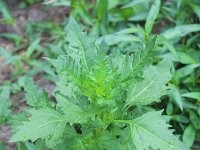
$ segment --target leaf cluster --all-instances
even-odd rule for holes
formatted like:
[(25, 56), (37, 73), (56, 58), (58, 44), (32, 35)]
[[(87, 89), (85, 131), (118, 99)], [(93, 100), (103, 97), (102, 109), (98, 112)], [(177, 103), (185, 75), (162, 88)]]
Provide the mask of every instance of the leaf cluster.
[(178, 149), (187, 149), (187, 147), (182, 143), (172, 134), (173, 132), (168, 124), (169, 118), (161, 115), (162, 111), (154, 111), (146, 113), (139, 111), (143, 105), (147, 105), (159, 100), (162, 95), (166, 94), (168, 88), (166, 85), (171, 77), (171, 64), (168, 60), (163, 60), (157, 66), (151, 64), (151, 55), (155, 42), (155, 36), (147, 46), (134, 54), (124, 54), (119, 51), (113, 54), (106, 49), (105, 43), (96, 46), (94, 39), (86, 36), (80, 29), (77, 23), (71, 18), (68, 24), (67, 31), (66, 44), (70, 52), (55, 59), (48, 59), (58, 74), (58, 79), (56, 83), (57, 87), (54, 92), (54, 96), (56, 100), (55, 106), (44, 105), (45, 99), (31, 82), (27, 82), (27, 93), (26, 97), (29, 104), (34, 107), (28, 111), (31, 115), (28, 121), (23, 122), (18, 128), (18, 130), (11, 139), (12, 142), (32, 140), (30, 141), (34, 142), (39, 139), (44, 140), (47, 146), (52, 149), (114, 149)]

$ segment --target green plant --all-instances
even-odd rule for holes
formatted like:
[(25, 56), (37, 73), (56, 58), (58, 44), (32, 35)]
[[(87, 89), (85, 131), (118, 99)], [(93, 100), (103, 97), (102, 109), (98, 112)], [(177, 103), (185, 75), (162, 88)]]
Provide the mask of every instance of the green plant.
[(1, 12), (3, 16), (4, 17), (0, 19), (1, 21), (2, 24), (2, 21), (12, 25), (15, 25), (15, 21), (10, 12), (5, 2), (1, 0), (0, 1), (0, 12)]
[[(179, 134), (184, 143), (193, 149), (194, 148), (199, 149), (198, 143), (200, 140), (200, 127), (199, 78), (200, 55), (198, 46), (200, 38), (199, 11), (199, 0), (173, 0), (169, 1), (149, 0), (126, 0), (122, 1), (118, 0), (99, 0), (95, 1), (81, 0), (57, 0), (53, 1), (21, 0), (17, 7), (21, 9), (30, 6), (35, 3), (40, 2), (36, 5), (48, 4), (48, 6), (43, 6), (45, 10), (50, 6), (64, 6), (71, 7), (70, 15), (76, 18), (80, 26), (83, 30), (88, 32), (88, 35), (103, 37), (97, 38), (96, 45), (101, 45), (103, 41), (110, 46), (106, 56), (111, 54), (113, 58), (117, 55), (116, 52), (120, 49), (122, 53), (133, 56), (142, 49), (145, 49), (140, 45), (148, 45), (152, 39), (148, 32), (158, 33), (156, 43), (154, 49), (156, 55), (153, 55), (153, 64), (157, 64), (162, 58), (174, 59), (174, 75), (170, 81), (168, 96), (163, 96), (161, 103), (153, 103), (147, 106), (131, 106), (131, 117), (136, 118), (148, 111), (164, 109), (163, 113), (171, 117), (169, 123), (175, 130), (174, 134)], [(36, 109), (40, 109), (43, 105), (58, 110), (54, 106), (59, 104), (54, 100), (60, 89), (63, 93), (80, 89), (70, 83), (67, 87), (64, 83), (68, 83), (68, 76), (66, 82), (56, 76), (47, 63), (40, 59), (42, 56), (51, 58), (55, 58), (61, 54), (63, 58), (65, 53), (71, 57), (78, 57), (76, 60), (80, 59), (78, 54), (71, 51), (65, 43), (64, 36), (65, 20), (62, 24), (45, 20), (41, 22), (26, 22), (25, 29), (22, 35), (17, 35), (13, 33), (1, 33), (0, 37), (15, 43), (15, 47), (8, 50), (4, 48), (0, 48), (0, 54), (4, 59), (4, 65), (13, 65), (12, 73), (7, 75), (6, 80), (10, 80), (11, 84), (9, 88), (11, 100), (9, 102), (8, 87), (1, 86), (0, 91), (0, 124), (12, 125), (13, 133), (17, 131), (16, 126), (21, 125), (23, 121), (27, 121), (27, 116), (31, 114), (17, 112), (16, 117), (12, 112), (23, 109), (19, 100), (18, 94), (23, 96), (23, 88), (27, 94), (25, 98), (27, 104)], [(49, 93), (54, 95), (51, 103), (46, 92), (37, 89), (32, 80), (27, 80), (24, 85), (22, 75), (27, 75), (35, 78), (37, 82), (41, 79), (55, 80), (57, 85), (57, 92)], [(12, 7), (9, 3), (0, 0), (0, 10), (2, 14), (1, 23), (13, 25), (17, 29), (15, 20), (12, 15), (13, 10), (7, 9)], [(15, 143), (18, 150), (31, 150), (33, 149), (44, 150), (45, 145), (43, 140), (40, 139), (33, 143), (25, 142), (19, 142)], [(61, 145), (64, 138), (60, 137), (61, 141), (55, 142), (57, 146)], [(74, 124), (75, 130), (82, 128), (79, 124)], [(5, 149), (5, 143), (0, 143), (0, 149)], [(47, 147), (53, 147), (51, 141), (49, 145), (47, 138)], [(151, 21), (156, 21), (155, 26), (150, 25)], [(149, 25), (145, 25), (145, 20), (149, 20)], [(91, 91), (92, 95), (97, 95), (92, 89)], [(153, 18), (147, 18), (153, 14)], [(140, 78), (136, 83), (144, 79)], [(141, 72), (138, 77), (142, 76)], [(73, 96), (77, 95), (77, 91)], [(63, 16), (68, 16), (64, 13)], [(125, 130), (129, 129), (126, 126)], [(93, 85), (89, 84), (88, 87)]]
[(18, 128), (18, 130), (11, 139), (12, 142), (31, 140), (33, 142), (39, 139), (45, 140), (47, 147), (54, 149), (114, 149), (159, 149), (163, 150), (170, 149), (189, 149), (173, 135), (168, 123), (169, 117), (161, 115), (163, 111), (153, 111), (147, 106), (153, 102), (158, 102), (161, 96), (166, 94), (168, 88), (166, 85), (171, 77), (171, 62), (164, 60), (157, 65), (151, 65), (153, 50), (155, 43), (156, 37), (152, 38), (149, 37), (146, 46), (133, 54), (122, 54), (119, 50), (115, 53), (110, 53), (103, 41), (100, 45), (95, 45), (95, 40), (86, 36), (79, 28), (76, 22), (71, 18), (67, 27), (67, 36), (66, 40), (68, 49), (67, 55), (62, 55), (55, 59), (48, 59), (58, 74), (56, 83), (57, 87), (53, 94), (57, 102), (54, 105), (43, 91), (38, 92), (32, 81), (25, 84), (31, 88), (27, 92), (26, 99), (33, 108), (28, 111), (31, 115), (28, 121), (22, 123)]
[(163, 9), (161, 11), (164, 18), (169, 20), (171, 23), (175, 23), (177, 25), (183, 24), (187, 24), (197, 22), (200, 18), (200, 2), (197, 0), (181, 0), (179, 1), (174, 0), (170, 1), (166, 1), (163, 6)]

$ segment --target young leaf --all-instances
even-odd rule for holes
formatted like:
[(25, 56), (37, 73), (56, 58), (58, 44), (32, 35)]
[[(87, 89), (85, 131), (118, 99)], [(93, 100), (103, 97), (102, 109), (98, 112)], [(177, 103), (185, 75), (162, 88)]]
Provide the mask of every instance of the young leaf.
[(171, 133), (174, 131), (169, 129), (170, 125), (166, 124), (167, 121), (169, 121), (169, 118), (161, 115), (162, 111), (158, 111), (160, 112), (151, 112), (147, 113), (140, 117), (133, 120), (130, 124), (132, 139), (136, 147), (136, 149), (140, 150), (149, 149), (171, 150), (183, 150), (190, 149), (186, 148), (185, 149), (185, 145), (177, 139), (178, 138)]
[(61, 134), (65, 131), (64, 130), (66, 123), (66, 121), (62, 115), (56, 111), (55, 110), (46, 108), (47, 109), (31, 110), (30, 111), (31, 115), (32, 115), (29, 121), (23, 123), (23, 125), (19, 126), (17, 133), (13, 135), (11, 139), (9, 140), (12, 142), (22, 141), (26, 141), (29, 140), (34, 141), (40, 138), (43, 139), (50, 139), (52, 135), (53, 137), (57, 136), (58, 137), (63, 135)]
[(141, 75), (142, 70), (148, 65), (152, 62), (152, 56), (153, 52), (152, 51), (155, 44), (156, 38), (155, 36), (152, 41), (149, 43), (149, 47), (145, 48), (147, 49), (141, 50), (136, 52), (133, 59), (133, 70), (132, 72), (137, 75)]
[[(140, 50), (136, 51), (133, 57), (127, 57), (120, 55), (113, 59), (115, 63), (113, 64), (117, 66), (119, 70), (121, 70), (120, 74), (126, 77), (126, 78), (130, 78), (130, 75), (132, 79), (136, 79), (141, 77), (142, 76), (142, 72), (145, 67), (151, 64), (152, 60), (153, 49), (155, 45), (156, 39), (156, 35), (149, 43), (147, 48)], [(126, 80), (125, 78), (124, 80)]]
[(77, 49), (81, 60), (82, 65), (87, 69), (92, 63), (97, 55), (97, 49), (96, 51), (95, 41), (92, 39), (87, 37), (86, 34), (81, 31), (78, 25), (73, 18), (70, 18), (67, 28), (66, 33), (67, 31), (67, 40), (69, 43), (70, 48), (75, 49)]

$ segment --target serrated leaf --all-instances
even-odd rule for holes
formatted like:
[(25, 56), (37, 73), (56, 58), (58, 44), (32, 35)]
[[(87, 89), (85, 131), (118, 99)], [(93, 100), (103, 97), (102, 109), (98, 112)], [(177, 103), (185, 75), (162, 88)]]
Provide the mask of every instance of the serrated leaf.
[(139, 74), (140, 76), (142, 71), (145, 67), (145, 66), (150, 64), (152, 60), (152, 50), (150, 49), (146, 49), (138, 51), (137, 51), (134, 56), (133, 61), (133, 70), (132, 72), (138, 76)]
[(156, 39), (156, 35), (149, 43), (147, 48), (140, 50), (136, 51), (134, 55), (135, 56), (130, 56), (130, 57), (122, 55), (118, 55), (117, 57), (113, 59), (114, 61), (114, 65), (117, 66), (120, 71), (119, 73), (123, 75), (121, 76), (125, 76), (125, 79), (122, 80), (127, 80), (127, 78), (136, 79), (141, 77), (142, 76), (142, 72), (145, 67), (151, 64), (152, 60), (153, 49), (155, 45)]
[(130, 124), (132, 139), (135, 145), (137, 150), (153, 149), (168, 150), (183, 150), (190, 149), (184, 147), (186, 146), (181, 142), (179, 141), (177, 137), (172, 134), (173, 130), (171, 130), (169, 129), (170, 125), (169, 125), (165, 122), (169, 121), (169, 117), (163, 116), (161, 115), (162, 111), (158, 111), (160, 112), (151, 112), (147, 113), (140, 117), (133, 120)]
[(157, 102), (161, 99), (159, 99), (161, 96), (166, 94), (168, 88), (166, 85), (169, 80), (170, 80), (171, 76), (170, 67), (171, 69), (171, 63), (166, 60), (164, 60), (157, 65), (159, 66), (151, 66), (144, 70), (143, 75), (144, 80), (135, 84), (132, 86), (131, 87), (129, 94), (128, 92), (128, 97), (126, 102), (126, 106), (137, 105), (145, 105), (149, 104), (153, 102)]
[(80, 66), (79, 58), (76, 58), (79, 56), (75, 55), (73, 56), (60, 56), (56, 59), (48, 59), (48, 60), (51, 64), (56, 70), (59, 75), (65, 77), (63, 78), (67, 78), (67, 81), (77, 82), (77, 80), (79, 77), (79, 72), (81, 67)]
[(68, 22), (66, 33), (67, 31), (67, 38), (66, 38), (69, 43), (69, 46), (72, 48), (77, 49), (81, 59), (82, 64), (87, 70), (89, 66), (90, 66), (97, 55), (97, 49), (96, 51), (95, 41), (90, 38), (89, 39), (86, 35), (86, 33), (83, 33), (76, 22), (73, 18), (70, 18), (69, 23)]
[[(21, 141), (25, 141), (29, 140), (34, 141), (40, 138), (43, 139), (50, 139), (52, 135), (53, 136), (62, 136), (63, 131), (64, 133), (65, 124), (66, 126), (66, 121), (62, 115), (56, 111), (55, 110), (46, 108), (47, 109), (31, 110), (30, 111), (31, 115), (32, 115), (29, 120), (29, 121), (24, 122), (22, 126), (21, 124), (18, 128), (17, 134), (16, 132), (9, 141), (13, 142)], [(55, 135), (58, 134), (60, 135)]]

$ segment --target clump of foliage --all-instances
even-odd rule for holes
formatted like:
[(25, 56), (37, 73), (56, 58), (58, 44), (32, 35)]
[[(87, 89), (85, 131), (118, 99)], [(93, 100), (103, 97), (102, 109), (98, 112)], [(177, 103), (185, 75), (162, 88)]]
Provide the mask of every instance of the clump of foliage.
[[(48, 63), (39, 58), (43, 56), (56, 59), (58, 55), (67, 53), (67, 56), (63, 55), (56, 60), (49, 60), (57, 71), (56, 63), (60, 61), (62, 67), (66, 62), (70, 66), (73, 74), (73, 68), (70, 64), (74, 61), (81, 69), (83, 64), (79, 63), (82, 58), (79, 50), (79, 46), (70, 46), (65, 44), (66, 40), (62, 40), (65, 34), (64, 30), (65, 26), (69, 34), (64, 18), (62, 25), (51, 21), (32, 22), (28, 21), (25, 24), (25, 30), (21, 36), (14, 33), (1, 33), (0, 36), (14, 42), (15, 46), (8, 50), (4, 48), (0, 47), (0, 54), (5, 60), (5, 65), (12, 65), (14, 68), (9, 76), (0, 88), (0, 125), (12, 125), (14, 134), (16, 131), (16, 126), (21, 125), (23, 121), (27, 121), (27, 114), (19, 112), (15, 115), (11, 114), (22, 108), (18, 95), (22, 95), (25, 88), (26, 95), (25, 99), (27, 104), (37, 110), (48, 108), (58, 111), (60, 109), (58, 101), (57, 95), (61, 93), (64, 98), (69, 100), (69, 96), (75, 104), (79, 106), (86, 103), (79, 103), (81, 92), (84, 98), (83, 102), (87, 102), (86, 98), (94, 104), (94, 98), (99, 105), (103, 105), (102, 109), (107, 106), (104, 102), (115, 102), (113, 95), (121, 96), (125, 106), (121, 109), (127, 112), (129, 116), (123, 114), (124, 118), (120, 118), (131, 120), (141, 116), (148, 111), (165, 109), (163, 113), (171, 117), (170, 124), (175, 130), (175, 134), (180, 134), (183, 142), (192, 148), (199, 149), (198, 142), (200, 138), (200, 102), (199, 74), (200, 60), (199, 44), (200, 36), (200, 10), (199, 0), (173, 0), (169, 1), (151, 0), (125, 0), (121, 1), (117, 0), (99, 0), (95, 1), (81, 0), (58, 0), (54, 1), (42, 0), (20, 0), (18, 6), (20, 9), (31, 6), (38, 2), (38, 6), (44, 4), (45, 11), (50, 6), (57, 7), (61, 6), (70, 7), (70, 15), (76, 19), (81, 27), (91, 35), (97, 37), (102, 36), (96, 42), (98, 54), (107, 59), (113, 59), (112, 62), (124, 64), (127, 60), (131, 61), (134, 57), (139, 59), (139, 52), (143, 53), (145, 62), (144, 66), (137, 70), (138, 74), (133, 76), (126, 76), (122, 66), (121, 69), (125, 76), (125, 81), (118, 87), (118, 74), (113, 69), (113, 64), (105, 63), (101, 69), (107, 68), (107, 72), (110, 69), (112, 76), (107, 79), (103, 82), (103, 77), (93, 83), (93, 75), (97, 76), (98, 67), (95, 71), (93, 64), (98, 65), (92, 61), (87, 61), (92, 63), (88, 68), (93, 68), (87, 77), (88, 69), (82, 73), (82, 69), (76, 71), (78, 75), (74, 77), (69, 76), (69, 71), (63, 78), (61, 73), (57, 72), (61, 77), (56, 76), (52, 69), (49, 67)], [(145, 71), (151, 63), (157, 64), (161, 58), (173, 59), (175, 72), (168, 85), (169, 91), (168, 96), (162, 96), (162, 103), (154, 103), (149, 106), (138, 103), (135, 99), (144, 99), (141, 96), (134, 98), (134, 103), (128, 101), (137, 91), (130, 92), (131, 87), (145, 80)], [(37, 88), (34, 84), (33, 80), (29, 79), (24, 83), (24, 79), (23, 75), (33, 77), (38, 81), (38, 74), (43, 79), (50, 81), (56, 81), (57, 89), (53, 94), (53, 102), (50, 102), (46, 92)], [(12, 13), (10, 9), (9, 2), (0, 0), (1, 24), (8, 24), (13, 26), (17, 30), (16, 18), (13, 18)], [(15, 143), (20, 150), (45, 149), (44, 141), (40, 139), (33, 143), (23, 142)], [(47, 142), (52, 135), (45, 139), (47, 146), (55, 149), (55, 145), (59, 148), (63, 141), (65, 142), (66, 137), (62, 136), (58, 139)], [(157, 57), (152, 58), (152, 53), (145, 51), (154, 43), (149, 34), (152, 31), (157, 34), (156, 46), (154, 48)], [(82, 144), (82, 142), (84, 123), (72, 123), (74, 132), (80, 135), (78, 139)], [(130, 123), (127, 122), (120, 126), (129, 133)], [(102, 45), (102, 39), (107, 44), (111, 46), (108, 50), (97, 45)], [(6, 149), (7, 142), (3, 143), (0, 142), (0, 149)], [(120, 122), (111, 122), (112, 126), (118, 125)], [(116, 82), (111, 82), (110, 78), (115, 78)], [(78, 78), (76, 85), (72, 80)], [(107, 125), (110, 127), (105, 130), (110, 132), (111, 125)], [(110, 97), (111, 89), (115, 90)], [(152, 101), (160, 99), (152, 97)], [(111, 85), (103, 87), (104, 83)], [(113, 120), (119, 120), (116, 115)], [(4, 132), (0, 126), (0, 133)], [(140, 45), (146, 45), (145, 47), (140, 48)], [(89, 109), (80, 107), (85, 111)], [(68, 14), (63, 14), (63, 16), (68, 16)], [(123, 51), (123, 55), (118, 51)], [(121, 70), (114, 66), (116, 70)], [(101, 79), (103, 83), (99, 85)], [(102, 50), (104, 54), (99, 53)], [(110, 99), (105, 101), (101, 99)], [(57, 98), (55, 103), (54, 97)], [(155, 20), (156, 24), (153, 26)], [(114, 71), (116, 75), (112, 74)], [(123, 88), (127, 90), (120, 90)], [(73, 96), (69, 95), (70, 92)]]
[(162, 115), (162, 111), (152, 111), (147, 105), (153, 102), (158, 102), (161, 96), (166, 94), (168, 88), (166, 85), (171, 78), (171, 63), (167, 60), (163, 60), (156, 65), (152, 65), (152, 56), (156, 38), (151, 38), (150, 42), (141, 49), (133, 54), (122, 54), (119, 50), (115, 53), (110, 53), (108, 48), (103, 42), (97, 45), (94, 39), (86, 36), (80, 29), (74, 20), (70, 18), (67, 29), (66, 45), (68, 49), (67, 54), (59, 56), (57, 59), (48, 59), (57, 72), (57, 79), (56, 83), (57, 87), (53, 94), (56, 100), (56, 104), (50, 101), (44, 91), (37, 90), (34, 84), (30, 81), (26, 83), (30, 87), (27, 93), (26, 98), (28, 102), (33, 108), (27, 111), (32, 115), (28, 121), (23, 122), (18, 128), (18, 130), (11, 139), (12, 142), (31, 140), (33, 142), (39, 139), (46, 141), (46, 146), (52, 149), (107, 149), (111, 150), (120, 149), (159, 149), (163, 150), (170, 149), (188, 149), (183, 143), (179, 141), (177, 137), (173, 135), (173, 131), (167, 123), (170, 118)]

